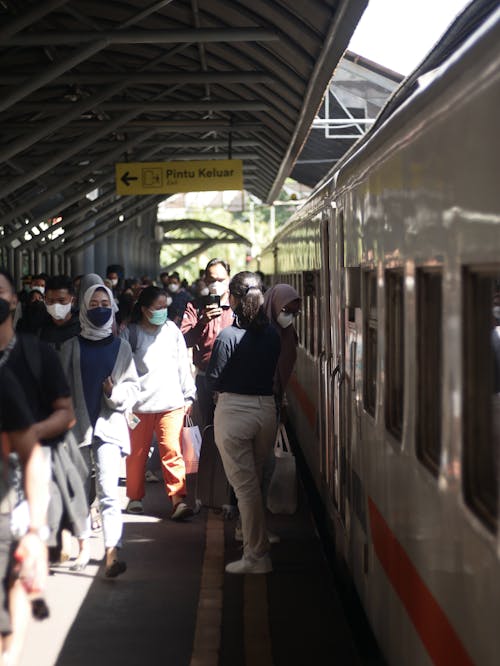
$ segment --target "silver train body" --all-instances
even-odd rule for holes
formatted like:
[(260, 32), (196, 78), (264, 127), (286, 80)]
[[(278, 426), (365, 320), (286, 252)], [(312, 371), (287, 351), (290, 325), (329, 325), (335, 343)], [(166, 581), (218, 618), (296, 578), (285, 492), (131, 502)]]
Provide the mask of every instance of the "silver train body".
[(262, 255), (259, 268), (275, 282), (294, 284), (302, 297), (302, 312), (296, 323), (299, 339), (298, 359), (288, 393), (290, 421), (326, 511), (339, 558), (346, 564), (385, 659), (393, 666), (463, 665), (495, 666), (500, 663), (500, 532), (499, 528), (500, 388), (494, 376), (497, 359), (491, 337), (500, 329), (491, 312), (496, 301), (500, 307), (500, 129), (500, 13), (494, 9), (484, 14), (454, 49), (437, 47), (433, 54), (441, 63), (428, 74), (410, 77), (396, 95), (395, 105), (295, 214)]

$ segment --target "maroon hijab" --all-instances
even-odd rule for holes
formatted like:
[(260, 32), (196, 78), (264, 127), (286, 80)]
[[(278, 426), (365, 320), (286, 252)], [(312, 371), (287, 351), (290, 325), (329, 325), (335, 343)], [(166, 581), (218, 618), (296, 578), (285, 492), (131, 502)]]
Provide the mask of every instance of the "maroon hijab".
[(297, 354), (296, 350), (298, 338), (293, 324), (284, 329), (277, 323), (277, 318), (282, 309), (291, 302), (296, 300), (300, 300), (300, 296), (294, 288), (287, 284), (277, 284), (265, 292), (264, 297), (264, 308), (265, 312), (272, 324), (280, 334), (281, 342), (281, 350), (275, 378), (275, 389), (280, 399), (282, 398), (291, 375), (296, 360)]

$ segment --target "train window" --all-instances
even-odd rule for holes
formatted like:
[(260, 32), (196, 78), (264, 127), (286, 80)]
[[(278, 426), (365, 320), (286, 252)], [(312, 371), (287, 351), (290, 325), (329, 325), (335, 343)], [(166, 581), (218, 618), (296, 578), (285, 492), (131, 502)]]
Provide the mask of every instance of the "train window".
[(305, 346), (304, 333), (304, 328), (305, 312), (306, 306), (302, 286), (302, 274), (300, 273), (296, 275), (296, 289), (301, 297), (302, 301), (301, 312), (297, 319), (297, 323), (296, 328), (299, 339), (300, 346)]
[(363, 312), (364, 348), (364, 406), (367, 412), (375, 416), (376, 398), (377, 362), (377, 333), (378, 329), (377, 312), (377, 282), (376, 271), (366, 271), (363, 276), (364, 308)]
[(417, 317), (416, 326), (417, 362), (416, 367), (417, 375), (416, 456), (434, 475), (438, 476), (441, 452), (441, 399), (442, 377), (442, 279), (441, 270), (417, 270)]
[(402, 271), (390, 270), (385, 273), (386, 319), (386, 335), (385, 358), (386, 362), (385, 385), (385, 418), (386, 428), (397, 438), (401, 440), (403, 421), (404, 387), (404, 277)]
[(480, 271), (464, 270), (464, 289), (464, 354), (463, 409), (464, 417), (463, 480), (465, 501), (488, 528), (496, 532), (498, 520), (498, 460), (500, 445), (500, 269), (493, 271)]

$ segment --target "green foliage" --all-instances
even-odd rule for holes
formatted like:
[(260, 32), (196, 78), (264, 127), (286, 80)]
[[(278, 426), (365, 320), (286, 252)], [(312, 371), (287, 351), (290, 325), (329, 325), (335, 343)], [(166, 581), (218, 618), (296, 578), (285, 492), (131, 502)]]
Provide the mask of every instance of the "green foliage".
[[(171, 244), (162, 246), (160, 261), (162, 269), (180, 261), (184, 257), (188, 257), (180, 265), (172, 269), (177, 271), (190, 282), (198, 278), (200, 270), (204, 269), (209, 260), (214, 257), (221, 257), (229, 262), (233, 273), (246, 269), (251, 257), (257, 256), (272, 240), (271, 206), (263, 203), (252, 195), (245, 193), (244, 197), (245, 203), (244, 209), (239, 211), (230, 211), (225, 208), (203, 207), (185, 209), (181, 208), (172, 208), (168, 210), (168, 219), (192, 219), (214, 223), (238, 233), (250, 242), (248, 246), (237, 244), (220, 242), (192, 258), (186, 256), (198, 247), (199, 243), (177, 245)], [(279, 197), (279, 201), (294, 201), (289, 205), (275, 205), (274, 210), (274, 221), (275, 233), (284, 226), (296, 208), (295, 199), (305, 197), (301, 187), (289, 178)], [(199, 238), (203, 235), (199, 229), (181, 228), (168, 232), (168, 238)], [(206, 229), (206, 233), (213, 237), (218, 236), (217, 231)]]

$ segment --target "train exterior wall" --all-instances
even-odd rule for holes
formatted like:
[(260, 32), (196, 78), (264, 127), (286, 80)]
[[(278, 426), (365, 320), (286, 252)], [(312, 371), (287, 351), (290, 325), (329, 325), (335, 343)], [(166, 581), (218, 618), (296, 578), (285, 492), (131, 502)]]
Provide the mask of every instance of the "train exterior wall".
[[(467, 347), (473, 322), (467, 319), (470, 285), (491, 274), (500, 284), (500, 216), (498, 210), (498, 175), (500, 171), (497, 119), (500, 97), (500, 37), (497, 18), (457, 52), (361, 146), (359, 150), (293, 218), (266, 255), (274, 260), (274, 280), (291, 282), (303, 296), (303, 312), (297, 324), (300, 340), (297, 364), (290, 388), (291, 418), (315, 482), (337, 534), (339, 554), (347, 564), (387, 661), (394, 665), (497, 664), (499, 650), (500, 579), (498, 514), (487, 521), (469, 497), (466, 462), (477, 453), (466, 432), (470, 391), (465, 377), (488, 350)], [(433, 358), (434, 348), (441, 348), (439, 388), (428, 412), (439, 420), (439, 456), (433, 465), (422, 457), (419, 429), (428, 416), (422, 412), (422, 358)], [(432, 311), (439, 326), (422, 328), (422, 312)], [(421, 297), (425, 280), (439, 288), (429, 292), (438, 305)]]

